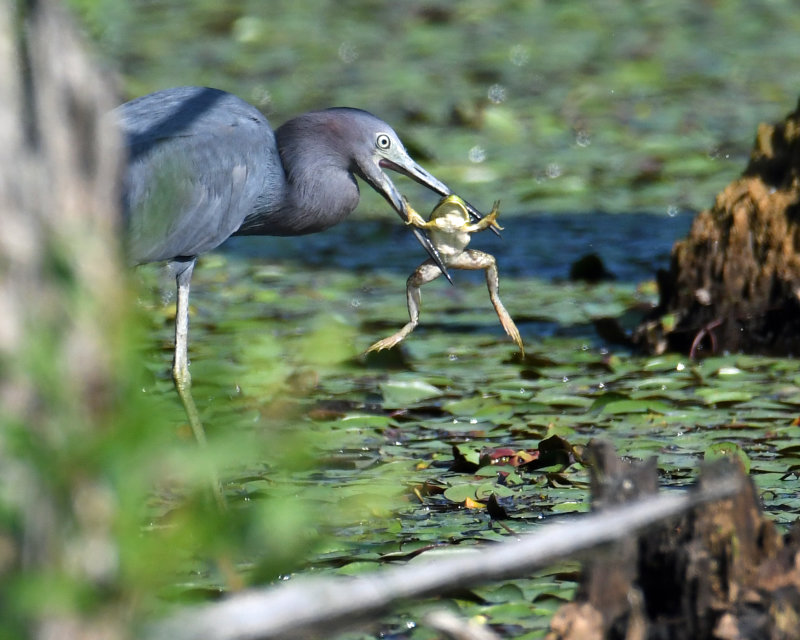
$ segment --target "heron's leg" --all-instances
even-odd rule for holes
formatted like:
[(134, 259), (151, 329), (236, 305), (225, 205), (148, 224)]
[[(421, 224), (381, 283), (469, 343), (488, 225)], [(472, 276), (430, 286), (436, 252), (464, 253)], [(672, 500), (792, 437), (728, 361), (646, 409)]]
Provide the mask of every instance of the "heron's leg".
[(486, 273), (486, 280), (490, 298), (502, 326), (506, 332), (514, 341), (520, 349), (520, 353), (524, 356), (524, 346), (519, 332), (513, 320), (502, 303), (499, 296), (499, 276), (495, 258), (491, 255), (477, 250), (467, 250), (449, 262), (448, 266), (467, 270), (484, 269)]
[[(196, 260), (192, 259), (185, 261), (174, 261), (172, 265), (176, 272), (177, 292), (175, 328), (175, 345), (173, 365), (173, 377), (176, 389), (184, 407), (195, 438), (201, 447), (207, 447), (206, 435), (196, 406), (191, 391), (191, 378), (188, 365), (188, 342), (190, 282)], [(211, 476), (212, 493), (218, 506), (223, 510), (226, 506), (216, 471), (213, 467), (210, 472)]]
[(203, 446), (207, 445), (205, 433), (200, 420), (198, 411), (191, 395), (191, 378), (188, 365), (188, 339), (190, 282), (196, 260), (192, 260), (184, 262), (174, 262), (172, 267), (176, 269), (177, 293), (175, 328), (175, 345), (173, 365), (173, 377), (176, 388), (186, 411), (193, 432), (198, 442)]
[(407, 302), (410, 321), (404, 327), (394, 334), (373, 344), (365, 353), (391, 348), (408, 336), (418, 324), (421, 301), (420, 287), (442, 275), (442, 271), (434, 261), (429, 259), (420, 265), (407, 280)]

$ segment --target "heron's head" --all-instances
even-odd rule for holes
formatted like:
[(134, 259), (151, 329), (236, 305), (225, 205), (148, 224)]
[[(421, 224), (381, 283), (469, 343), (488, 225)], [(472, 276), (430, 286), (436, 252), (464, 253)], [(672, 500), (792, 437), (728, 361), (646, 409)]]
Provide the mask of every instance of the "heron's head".
[[(404, 175), (442, 196), (451, 194), (452, 190), (413, 160), (395, 131), (385, 122), (368, 112), (354, 108), (337, 107), (305, 114), (291, 121), (289, 137), (286, 141), (296, 152), (300, 145), (292, 144), (293, 140), (302, 139), (304, 152), (313, 154), (313, 166), (327, 165), (338, 170), (344, 170), (362, 179), (386, 199), (405, 222), (408, 218), (408, 206), (385, 170), (390, 170)], [(426, 236), (415, 228), (417, 237), (427, 251), (445, 273), (447, 273), (436, 251)], [(465, 202), (471, 217), (481, 219), (481, 213)]]

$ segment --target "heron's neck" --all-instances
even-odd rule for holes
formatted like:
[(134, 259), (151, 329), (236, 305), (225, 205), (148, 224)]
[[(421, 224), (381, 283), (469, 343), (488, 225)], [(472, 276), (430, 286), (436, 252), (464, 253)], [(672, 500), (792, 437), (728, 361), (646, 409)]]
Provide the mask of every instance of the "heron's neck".
[(294, 154), (292, 158), (283, 161), (287, 177), (287, 188), (282, 215), (286, 218), (286, 222), (300, 233), (309, 233), (323, 230), (340, 222), (355, 209), (359, 201), (359, 189), (354, 175), (346, 168), (329, 156), (313, 152), (305, 154)]
[(267, 185), (254, 210), (247, 217), (237, 233), (239, 235), (271, 235), (284, 236), (308, 234), (326, 229), (341, 221), (356, 208), (359, 200), (359, 189), (354, 175), (344, 163), (340, 150), (327, 148), (324, 142), (309, 136), (296, 136), (284, 129), (285, 125), (276, 132), (278, 148), (284, 172), (282, 185)]

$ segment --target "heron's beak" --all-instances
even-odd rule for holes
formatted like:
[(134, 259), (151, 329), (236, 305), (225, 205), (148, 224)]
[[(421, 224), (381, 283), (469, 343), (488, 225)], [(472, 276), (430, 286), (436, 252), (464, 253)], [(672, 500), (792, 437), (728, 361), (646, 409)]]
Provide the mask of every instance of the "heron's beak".
[[(361, 168), (362, 177), (378, 192), (384, 197), (397, 212), (404, 222), (408, 222), (408, 211), (406, 202), (390, 179), (380, 168), (384, 167), (397, 171), (412, 178), (436, 192), (443, 195), (449, 194), (450, 190), (414, 162), (407, 154), (403, 154), (403, 165), (381, 158), (380, 164)], [(426, 234), (418, 228), (412, 226), (412, 231), (420, 243), (451, 284), (452, 279), (438, 252)]]
[[(387, 168), (407, 176), (412, 179), (442, 196), (447, 196), (453, 193), (451, 189), (428, 172), (411, 159), (405, 152), (400, 153), (395, 153), (392, 158), (382, 158), (379, 163), (381, 167)], [(483, 216), (480, 211), (468, 202), (462, 199), (473, 223), (479, 221)], [(498, 230), (493, 226), (491, 226), (492, 231), (499, 236)], [(403, 214), (405, 218), (405, 212)]]

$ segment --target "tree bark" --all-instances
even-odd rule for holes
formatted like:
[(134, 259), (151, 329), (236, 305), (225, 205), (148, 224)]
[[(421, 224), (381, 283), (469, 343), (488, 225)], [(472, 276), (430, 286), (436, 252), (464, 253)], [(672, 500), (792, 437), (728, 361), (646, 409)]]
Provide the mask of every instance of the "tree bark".
[(669, 350), (699, 355), (703, 353), (733, 351), (780, 355), (800, 354), (800, 165), (800, 109), (800, 104), (783, 122), (772, 125), (760, 124), (749, 163), (742, 176), (726, 187), (717, 197), (713, 207), (698, 214), (687, 237), (673, 246), (670, 269), (658, 273), (660, 301), (654, 312), (636, 331), (634, 341), (651, 352), (658, 353)]
[[(719, 462), (702, 470), (699, 483), (700, 490), (719, 481), (719, 473), (740, 477), (742, 489), (735, 496), (692, 509), (674, 520), (630, 537), (618, 548), (585, 563), (575, 601), (562, 606), (552, 620), (548, 640), (780, 640), (800, 637), (800, 526), (795, 525), (786, 536), (780, 534), (773, 522), (763, 516), (753, 483), (736, 464)], [(653, 486), (657, 480), (655, 465), (616, 462), (612, 448), (595, 449), (611, 473), (598, 479), (598, 465), (592, 468), (592, 509), (604, 513), (611, 505), (629, 500), (624, 487)]]
[[(115, 543), (112, 535), (113, 497), (98, 473), (67, 458), (89, 434), (101, 433), (108, 426), (118, 395), (118, 334), (125, 305), (121, 301), (121, 269), (117, 245), (119, 146), (115, 132), (102, 126), (103, 115), (115, 104), (113, 92), (84, 49), (68, 16), (50, 0), (0, 0), (0, 310), (0, 564), (0, 628), (5, 636), (47, 639), (124, 638), (124, 623), (98, 599), (98, 608), (82, 606), (78, 594), (100, 593), (115, 581)], [(20, 583), (38, 590), (25, 592), (25, 607), (14, 607), (21, 602)], [(71, 599), (64, 584), (72, 584)]]

